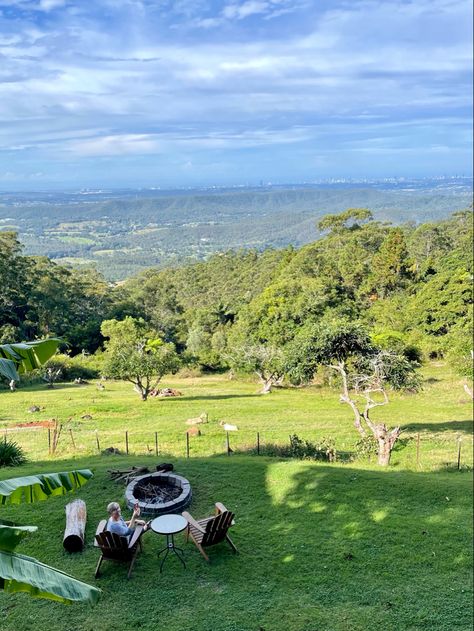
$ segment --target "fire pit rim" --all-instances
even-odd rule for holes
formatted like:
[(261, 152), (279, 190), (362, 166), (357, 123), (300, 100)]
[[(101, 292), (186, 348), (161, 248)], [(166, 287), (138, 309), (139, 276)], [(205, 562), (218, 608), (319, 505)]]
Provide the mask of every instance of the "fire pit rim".
[[(192, 497), (192, 491), (191, 486), (188, 480), (182, 476), (178, 474), (170, 472), (155, 472), (138, 476), (126, 487), (125, 496), (128, 508), (132, 509), (137, 502), (142, 512), (145, 514), (158, 516), (164, 514), (182, 510), (190, 504)], [(169, 479), (177, 480), (180, 484), (181, 492), (179, 496), (173, 500), (160, 504), (151, 504), (141, 501), (134, 496), (134, 491), (137, 484), (144, 480), (149, 478), (160, 479), (164, 480)]]

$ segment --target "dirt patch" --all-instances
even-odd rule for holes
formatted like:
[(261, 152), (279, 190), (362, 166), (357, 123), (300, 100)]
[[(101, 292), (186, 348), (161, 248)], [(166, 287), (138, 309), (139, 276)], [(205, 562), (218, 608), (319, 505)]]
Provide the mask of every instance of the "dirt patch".
[(54, 427), (56, 423), (55, 420), (45, 420), (41, 421), (34, 421), (24, 422), (18, 423), (9, 427), (9, 429), (15, 429), (22, 428), (26, 429), (43, 428), (50, 428)]

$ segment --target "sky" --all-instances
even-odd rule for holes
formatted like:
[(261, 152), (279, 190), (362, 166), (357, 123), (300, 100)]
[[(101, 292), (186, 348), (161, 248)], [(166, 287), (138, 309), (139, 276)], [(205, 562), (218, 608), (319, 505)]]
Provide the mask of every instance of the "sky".
[(0, 0), (0, 190), (31, 190), (127, 187), (168, 187), (301, 182), (329, 178), (375, 178), (472, 174), (472, 2), (466, 0)]

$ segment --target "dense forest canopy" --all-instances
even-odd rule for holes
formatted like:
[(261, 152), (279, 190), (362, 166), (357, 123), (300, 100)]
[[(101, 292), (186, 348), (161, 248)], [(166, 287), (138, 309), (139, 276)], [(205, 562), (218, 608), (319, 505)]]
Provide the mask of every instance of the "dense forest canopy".
[(368, 210), (357, 208), (321, 218), (318, 228), (324, 237), (299, 248), (230, 251), (213, 255), (208, 260), (167, 269), (148, 269), (116, 285), (109, 284), (96, 270), (65, 267), (45, 257), (24, 255), (16, 232), (0, 231), (0, 343), (54, 336), (64, 338), (71, 354), (92, 353), (104, 345), (100, 324), (107, 319), (124, 320), (127, 316), (142, 320), (166, 343), (172, 343), (183, 358), (209, 370), (229, 368), (236, 350), (246, 346), (285, 349), (302, 327), (327, 323), (339, 319), (361, 322), (368, 327), (380, 347), (389, 346), (408, 353), (411, 347), (426, 357), (446, 356), (465, 357), (469, 352), (472, 334), (472, 211), (458, 211), (445, 220), (416, 225), (409, 223), (398, 226), (375, 220)]

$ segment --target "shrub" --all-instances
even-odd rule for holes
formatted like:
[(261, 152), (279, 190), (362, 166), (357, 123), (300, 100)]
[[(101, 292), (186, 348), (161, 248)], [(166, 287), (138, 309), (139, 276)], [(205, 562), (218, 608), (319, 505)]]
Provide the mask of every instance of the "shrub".
[(355, 451), (358, 458), (370, 460), (372, 457), (376, 457), (378, 453), (378, 444), (376, 439), (372, 435), (368, 435), (360, 438), (355, 445)]
[(60, 371), (60, 375), (59, 380), (64, 381), (74, 381), (74, 379), (96, 379), (99, 375), (99, 371), (89, 363), (89, 357), (84, 357), (82, 354), (72, 358), (67, 355), (59, 354), (53, 357), (47, 362), (45, 364), (42, 371), (43, 374), (50, 369), (54, 371)]
[(323, 438), (317, 443), (315, 443), (302, 439), (298, 435), (294, 434), (289, 437), (289, 444), (283, 445), (272, 443), (268, 443), (260, 448), (260, 452), (264, 455), (298, 459), (303, 460), (319, 460), (332, 462), (336, 460), (336, 453), (335, 444), (333, 439)]
[(22, 448), (15, 442), (6, 439), (0, 442), (0, 467), (9, 466), (18, 466), (24, 464), (27, 460)]

